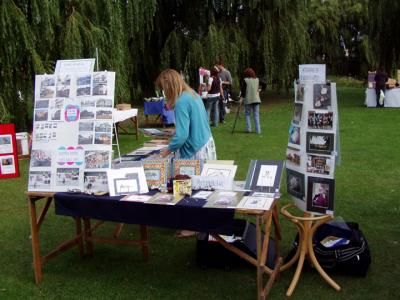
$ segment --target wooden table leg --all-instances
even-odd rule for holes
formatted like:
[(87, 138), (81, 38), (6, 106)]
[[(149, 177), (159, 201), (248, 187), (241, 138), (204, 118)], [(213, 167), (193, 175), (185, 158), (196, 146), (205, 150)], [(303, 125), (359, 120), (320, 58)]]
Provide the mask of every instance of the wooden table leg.
[(264, 267), (262, 264), (262, 244), (261, 240), (262, 236), (261, 228), (262, 224), (262, 217), (260, 216), (256, 216), (256, 237), (257, 259), (257, 299), (262, 300), (266, 299), (265, 298), (263, 294), (263, 281)]
[(41, 258), (39, 242), (39, 228), (37, 219), (36, 210), (35, 199), (29, 198), (28, 196), (30, 212), (31, 233), (32, 245), (33, 259), (33, 263), (35, 278), (35, 283), (38, 284), (42, 281)]
[(81, 257), (84, 255), (84, 243), (83, 243), (81, 218), (79, 217), (75, 217), (76, 232), (76, 236), (79, 237), (78, 242), (77, 240), (78, 246), (78, 252)]
[(142, 247), (142, 251), (144, 260), (147, 261), (149, 260), (149, 256), (148, 241), (148, 229), (146, 225), (140, 225), (140, 232)]
[(83, 219), (84, 223), (84, 237), (86, 248), (86, 252), (88, 256), (93, 256), (93, 242), (88, 239), (87, 238), (92, 236), (91, 229), (91, 224), (90, 219), (86, 218)]

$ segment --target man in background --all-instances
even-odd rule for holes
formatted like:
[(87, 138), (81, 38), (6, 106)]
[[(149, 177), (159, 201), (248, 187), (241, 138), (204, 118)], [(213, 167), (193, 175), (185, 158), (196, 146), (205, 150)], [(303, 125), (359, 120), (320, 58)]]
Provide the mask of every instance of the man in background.
[(224, 67), (224, 62), (220, 61), (216, 63), (216, 65), (220, 71), (219, 76), (220, 77), (223, 91), (223, 96), (222, 94), (219, 103), (219, 112), (220, 123), (224, 123), (226, 111), (226, 104), (228, 100), (228, 92), (232, 85), (232, 77), (230, 71)]

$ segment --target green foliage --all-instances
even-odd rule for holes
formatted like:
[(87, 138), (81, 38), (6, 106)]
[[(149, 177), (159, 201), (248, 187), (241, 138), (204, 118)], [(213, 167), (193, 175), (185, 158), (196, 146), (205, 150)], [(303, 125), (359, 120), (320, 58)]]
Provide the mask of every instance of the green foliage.
[(233, 77), (234, 94), (238, 92), (243, 70), (247, 67), (251, 67), (276, 90), (288, 89), (297, 75), (299, 63), (327, 63), (328, 74), (365, 76), (366, 72), (375, 68), (378, 63), (384, 64), (389, 71), (397, 69), (400, 57), (400, 41), (394, 37), (399, 28), (400, 4), (395, 1), (345, 0), (311, 1), (281, 0), (268, 1), (256, 0), (187, 0), (72, 0), (2, 0), (0, 4), (0, 100), (3, 113), (10, 122), (16, 122), (18, 131), (29, 129), (31, 125), (28, 103), (33, 97), (34, 74), (52, 73), (56, 60), (94, 57), (97, 52), (99, 68), (117, 72), (115, 102), (140, 102), (143, 96), (154, 96), (154, 81), (160, 70), (169, 67), (188, 73), (191, 86), (197, 86), (197, 71), (200, 66), (209, 68), (218, 60), (223, 60)]

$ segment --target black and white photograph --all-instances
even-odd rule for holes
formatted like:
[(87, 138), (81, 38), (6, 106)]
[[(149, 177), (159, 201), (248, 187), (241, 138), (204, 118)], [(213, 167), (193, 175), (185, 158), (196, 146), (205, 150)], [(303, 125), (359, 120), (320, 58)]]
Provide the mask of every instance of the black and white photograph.
[(94, 119), (95, 115), (95, 114), (94, 110), (90, 109), (85, 109), (87, 108), (80, 110), (80, 118), (81, 120), (90, 119)]
[(334, 135), (335, 134), (331, 133), (308, 132), (307, 131), (306, 140), (306, 149), (307, 153), (322, 154), (331, 155), (331, 153), (334, 149)]
[(64, 105), (64, 99), (57, 98), (55, 99), (51, 99), (49, 104), (49, 108), (52, 109), (62, 109)]
[(110, 122), (96, 122), (95, 127), (95, 131), (98, 132), (111, 132), (112, 128), (112, 123)]
[(41, 87), (50, 86), (55, 86), (55, 77), (53, 76), (49, 76), (42, 78), (41, 83)]
[(93, 78), (93, 82), (94, 84), (99, 83), (107, 84), (107, 73), (105, 72), (97, 72), (99, 73), (94, 73)]
[(288, 147), (286, 151), (286, 160), (287, 164), (290, 164), (300, 168), (301, 165), (301, 158), (300, 151), (296, 149)]
[(107, 95), (107, 84), (99, 83), (94, 83), (93, 86), (93, 96), (103, 95)]
[(295, 101), (302, 102), (304, 101), (304, 85), (302, 84), (297, 84), (296, 86), (295, 97)]
[(50, 150), (32, 150), (31, 154), (30, 167), (51, 167), (52, 159), (51, 160), (52, 156), (51, 153), (53, 152)]
[(55, 95), (55, 87), (53, 86), (42, 86), (40, 89), (40, 98), (53, 98)]
[(332, 130), (333, 126), (333, 112), (321, 112), (309, 111), (308, 114), (308, 128), (311, 129), (317, 129)]
[(79, 186), (79, 168), (57, 168), (56, 175), (56, 186)]
[(61, 110), (59, 109), (55, 110), (50, 110), (50, 119), (53, 121), (60, 121), (61, 119)]
[(49, 101), (51, 100), (39, 100), (35, 102), (35, 109), (45, 109), (49, 108)]
[(69, 86), (71, 83), (71, 75), (67, 74), (60, 74), (59, 76), (58, 74), (57, 81), (57, 85), (60, 86)]
[(105, 172), (92, 172), (88, 171), (90, 172), (84, 172), (84, 186), (85, 192), (89, 193), (102, 192), (107, 192), (108, 190), (107, 173)]
[(79, 86), (86, 85), (90, 85), (91, 83), (91, 75), (89, 74), (81, 76), (80, 76), (76, 78), (76, 85)]
[(331, 88), (330, 84), (314, 84), (313, 89), (313, 108), (316, 109), (331, 109)]
[(91, 132), (79, 132), (78, 139), (78, 144), (80, 145), (84, 145), (93, 144), (93, 133)]
[(301, 138), (300, 131), (300, 127), (292, 124), (289, 129), (289, 143), (296, 145), (300, 145), (300, 136)]
[(113, 107), (113, 100), (111, 99), (105, 98), (101, 98), (97, 100), (96, 105), (98, 107), (106, 107), (110, 108)]
[(308, 185), (307, 206), (307, 210), (310, 211), (324, 214), (329, 213), (333, 211), (334, 197), (334, 179), (329, 179), (318, 177), (308, 177)]
[(90, 151), (85, 151), (84, 157), (85, 161), (85, 168), (88, 169), (110, 168), (110, 151), (98, 150), (92, 150)]
[(329, 175), (333, 174), (334, 164), (334, 156), (309, 155), (307, 155), (307, 159), (306, 168), (307, 172), (316, 174), (325, 175)]
[(47, 121), (48, 119), (48, 110), (46, 109), (44, 110), (35, 110), (34, 115), (34, 119), (36, 122), (41, 121)]
[(56, 97), (68, 98), (70, 93), (70, 86), (57, 86), (56, 91)]
[(287, 168), (286, 170), (287, 180), (287, 192), (293, 196), (301, 200), (303, 200), (303, 198), (305, 194), (305, 178), (304, 174), (301, 173)]
[(95, 140), (94, 144), (109, 145), (111, 145), (112, 137), (111, 133), (107, 133), (103, 132), (105, 133), (95, 133)]
[(96, 100), (92, 99), (81, 99), (81, 107), (83, 108), (92, 107), (94, 108), (96, 104)]
[(31, 190), (49, 190), (51, 186), (51, 172), (49, 171), (30, 171), (29, 174), (29, 179), (28, 188)]
[(79, 86), (78, 88), (77, 86), (76, 94), (78, 97), (85, 96), (90, 96), (91, 94), (91, 87), (89, 86)]
[(293, 123), (299, 125), (301, 121), (302, 113), (303, 104), (299, 103), (295, 103), (293, 115)]
[(97, 110), (96, 113), (96, 119), (108, 120), (112, 120), (112, 116), (113, 112), (112, 110)]
[(94, 126), (94, 122), (79, 122), (79, 131), (93, 131)]

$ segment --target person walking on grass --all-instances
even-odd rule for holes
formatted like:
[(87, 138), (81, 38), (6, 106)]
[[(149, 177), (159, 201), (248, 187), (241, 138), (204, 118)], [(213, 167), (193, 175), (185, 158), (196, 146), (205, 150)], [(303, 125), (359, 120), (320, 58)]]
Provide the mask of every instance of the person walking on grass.
[(251, 118), (251, 114), (253, 115), (253, 119), (255, 130), (257, 134), (261, 134), (261, 131), (259, 117), (259, 108), (261, 101), (258, 93), (266, 88), (265, 82), (261, 81), (257, 78), (255, 73), (252, 68), (246, 68), (244, 71), (244, 78), (241, 87), (241, 96), (240, 101), (244, 103), (245, 114), (246, 130), (248, 133), (252, 132)]

